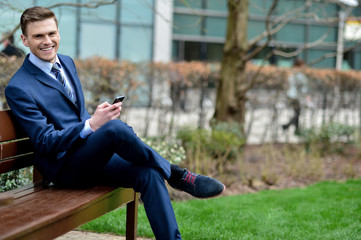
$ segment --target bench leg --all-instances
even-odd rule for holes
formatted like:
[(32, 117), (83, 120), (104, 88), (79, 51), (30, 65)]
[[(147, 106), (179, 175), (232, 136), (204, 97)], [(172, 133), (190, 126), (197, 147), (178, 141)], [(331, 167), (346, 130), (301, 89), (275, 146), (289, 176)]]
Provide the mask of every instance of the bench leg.
[(134, 201), (127, 204), (126, 225), (126, 240), (136, 240), (137, 238), (137, 227), (138, 211), (139, 193), (136, 193), (135, 191), (135, 199)]
[(38, 169), (34, 166), (33, 169), (33, 181), (34, 183), (39, 181), (42, 180), (42, 177)]

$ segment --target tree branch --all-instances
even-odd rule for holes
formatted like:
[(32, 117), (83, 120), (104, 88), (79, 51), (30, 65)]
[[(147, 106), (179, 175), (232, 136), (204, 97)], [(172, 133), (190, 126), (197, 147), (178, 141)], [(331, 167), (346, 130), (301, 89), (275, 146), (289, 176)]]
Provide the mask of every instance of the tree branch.
[[(337, 52), (333, 52), (326, 54), (317, 59), (313, 60), (307, 64), (310, 66), (310, 67), (320, 62), (325, 59), (330, 58), (337, 56)], [(343, 53), (346, 53), (361, 46), (361, 42), (357, 42), (357, 43), (345, 49), (344, 49)]]
[[(251, 54), (247, 55), (246, 60), (247, 61), (257, 54), (258, 53), (270, 43), (272, 39), (272, 35), (270, 31), (271, 26), (271, 18), (272, 14), (276, 8), (279, 1), (280, 0), (274, 0), (267, 14), (265, 25), (266, 27), (267, 36), (267, 40), (264, 44), (260, 46), (256, 49)], [(250, 83), (245, 86), (242, 90), (245, 92), (246, 92), (250, 89), (255, 85), (257, 81), (256, 81), (264, 65), (263, 63), (262, 66), (260, 66), (256, 74), (251, 78)], [(267, 58), (269, 58), (273, 55), (271, 55)]]
[[(292, 20), (295, 20), (300, 12), (304, 10), (304, 8), (299, 8), (287, 13), (274, 19), (273, 22), (276, 25), (286, 21), (287, 19), (289, 20), (287, 22), (283, 24), (283, 26), (285, 25)], [(267, 31), (267, 28), (264, 32), (254, 38), (250, 40), (249, 44), (250, 48), (251, 48), (255, 47), (257, 43), (267, 36), (269, 34), (275, 34), (274, 30), (272, 31)], [(290, 14), (292, 17), (291, 19), (288, 19), (288, 17)], [(268, 19), (271, 20), (271, 17)], [(280, 28), (276, 28), (278, 29)], [(278, 31), (280, 30), (276, 30)]]
[[(272, 14), (276, 8), (279, 0), (274, 0), (271, 7), (270, 8), (267, 15), (265, 24), (266, 28), (266, 29), (265, 33), (267, 37), (267, 41), (262, 45), (258, 47), (252, 52), (246, 56), (246, 61), (250, 60), (252, 58), (257, 54), (264, 48), (269, 44), (272, 39), (273, 34), (271, 34), (270, 27), (271, 22), (271, 18)], [(250, 47), (249, 45), (249, 49), (251, 49), (253, 48), (252, 44)]]
[[(267, 31), (267, 29), (262, 33), (249, 41), (249, 45), (250, 49), (254, 48), (257, 44), (269, 34), (273, 35), (277, 33), (279, 31), (287, 24), (299, 18), (303, 18), (312, 19), (320, 23), (336, 23), (339, 21), (338, 18), (320, 18), (314, 13), (302, 13), (306, 10), (305, 9), (312, 5), (313, 0), (307, 0), (304, 5), (300, 7), (274, 18), (272, 21), (275, 27), (270, 31)], [(251, 53), (252, 55), (250, 59), (256, 55)]]
[(106, 5), (110, 5), (114, 4), (119, 0), (114, 0), (110, 1), (104, 1), (96, 2), (98, 1), (81, 4), (73, 3), (60, 3), (48, 6), (49, 9), (65, 6), (77, 7), (94, 8), (98, 8), (100, 6)]
[(302, 48), (300, 48), (292, 52), (287, 53), (283, 51), (276, 49), (272, 52), (276, 55), (281, 56), (288, 58), (294, 57), (298, 55), (304, 50), (315, 46), (320, 44), (326, 39), (329, 34), (327, 33), (326, 33), (323, 35), (318, 39), (316, 41), (305, 44)]

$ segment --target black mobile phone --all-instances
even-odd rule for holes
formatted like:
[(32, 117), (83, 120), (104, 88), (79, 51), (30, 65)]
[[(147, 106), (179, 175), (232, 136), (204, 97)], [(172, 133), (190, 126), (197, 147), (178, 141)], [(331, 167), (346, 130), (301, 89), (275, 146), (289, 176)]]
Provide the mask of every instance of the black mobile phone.
[(125, 98), (125, 96), (120, 96), (116, 97), (113, 103), (114, 104), (118, 102), (122, 102)]

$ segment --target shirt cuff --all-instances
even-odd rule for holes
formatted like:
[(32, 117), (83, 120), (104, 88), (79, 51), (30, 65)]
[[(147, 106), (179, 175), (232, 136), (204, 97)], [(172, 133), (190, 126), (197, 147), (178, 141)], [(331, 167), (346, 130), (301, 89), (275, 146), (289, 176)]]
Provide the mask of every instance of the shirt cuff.
[(87, 119), (85, 122), (84, 128), (83, 129), (80, 134), (80, 137), (84, 139), (86, 138), (94, 132), (91, 128), (89, 122), (90, 119)]

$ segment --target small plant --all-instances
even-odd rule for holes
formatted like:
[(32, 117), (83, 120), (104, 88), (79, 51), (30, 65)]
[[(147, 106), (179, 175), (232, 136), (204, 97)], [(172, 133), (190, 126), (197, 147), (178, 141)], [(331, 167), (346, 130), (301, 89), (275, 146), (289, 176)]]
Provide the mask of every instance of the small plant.
[(302, 140), (306, 151), (309, 152), (311, 151), (311, 148), (312, 144), (318, 141), (318, 136), (317, 131), (313, 126), (312, 128), (306, 129), (300, 129), (299, 134), (299, 136)]
[(174, 164), (178, 164), (182, 162), (185, 158), (185, 151), (183, 147), (176, 143), (173, 143), (167, 142), (160, 138), (144, 138), (146, 139), (142, 139), (146, 144), (152, 148), (171, 163)]

